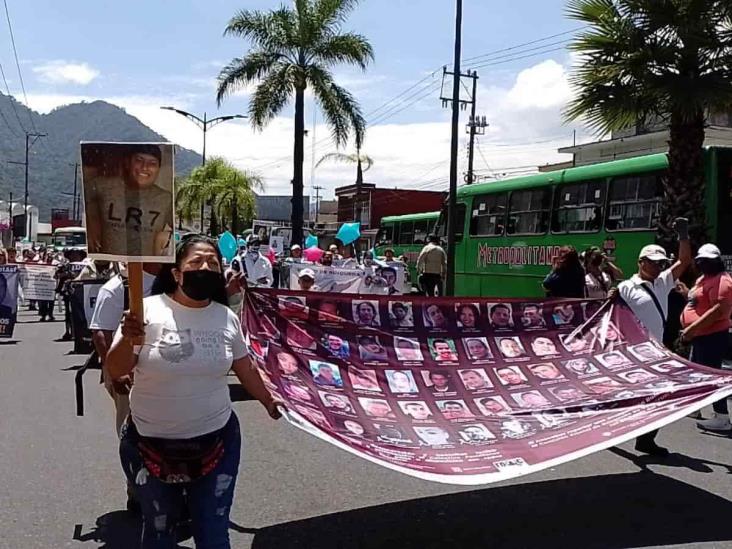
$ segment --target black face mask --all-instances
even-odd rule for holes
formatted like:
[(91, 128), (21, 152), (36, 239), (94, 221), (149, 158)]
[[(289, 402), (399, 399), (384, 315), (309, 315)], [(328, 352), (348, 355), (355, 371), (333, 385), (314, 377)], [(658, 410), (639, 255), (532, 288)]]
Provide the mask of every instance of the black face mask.
[(209, 270), (191, 270), (182, 272), (182, 282), (180, 285), (183, 292), (191, 299), (198, 301), (202, 301), (211, 299), (217, 287), (219, 287), (221, 274), (217, 272)]
[(696, 266), (703, 274), (707, 275), (716, 274), (718, 271), (717, 264), (716, 266), (715, 262), (704, 259), (699, 259), (701, 260), (696, 260)]

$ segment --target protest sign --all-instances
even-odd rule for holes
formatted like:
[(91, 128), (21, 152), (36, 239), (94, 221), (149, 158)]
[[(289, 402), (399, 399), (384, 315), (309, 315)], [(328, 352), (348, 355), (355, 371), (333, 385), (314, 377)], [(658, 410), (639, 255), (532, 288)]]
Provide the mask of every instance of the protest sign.
[(594, 300), (548, 300), (536, 302), (474, 298), (446, 298), (363, 296), (255, 289), (247, 292), (243, 316), (252, 350), (267, 388), (286, 403), (288, 420), (317, 437), (375, 463), (422, 479), (467, 485), (491, 483), (548, 468), (621, 443), (679, 419), (732, 393), (732, 375), (688, 362), (653, 340), (623, 301), (605, 304)]
[(89, 323), (91, 320), (99, 291), (106, 281), (104, 280), (86, 280), (82, 281), (75, 281), (70, 284), (72, 289), (70, 303), (71, 307), (72, 329), (72, 334), (74, 341), (74, 352), (89, 352), (91, 349), (91, 332), (89, 328)]
[(35, 264), (18, 264), (21, 285), (24, 299), (28, 300), (51, 301), (55, 300), (56, 287), (57, 283), (55, 277), (56, 267), (51, 265)]
[(132, 262), (151, 261), (172, 263), (174, 259), (174, 244), (172, 240), (174, 221), (174, 160), (173, 145), (169, 143), (81, 143), (81, 153), (87, 236), (89, 256), (94, 259), (115, 260)]
[(16, 320), (17, 311), (18, 287), (18, 266), (13, 264), (0, 265), (0, 338), (8, 338), (12, 337)]
[(382, 295), (396, 295), (401, 294), (404, 286), (405, 270), (397, 265), (375, 265), (369, 268), (348, 268), (307, 263), (292, 263), (289, 270), (289, 283), (291, 289), (299, 290), (298, 275), (302, 269), (309, 268), (315, 272), (315, 286), (311, 291), (325, 292), (352, 293)]

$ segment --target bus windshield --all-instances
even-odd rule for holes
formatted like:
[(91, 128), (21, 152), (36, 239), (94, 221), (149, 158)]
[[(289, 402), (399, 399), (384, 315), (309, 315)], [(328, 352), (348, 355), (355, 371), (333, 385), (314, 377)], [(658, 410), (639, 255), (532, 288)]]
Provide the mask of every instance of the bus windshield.
[(58, 232), (54, 233), (53, 238), (54, 247), (59, 248), (79, 247), (83, 247), (87, 245), (86, 235), (85, 231), (79, 231), (77, 232), (68, 232), (60, 233)]

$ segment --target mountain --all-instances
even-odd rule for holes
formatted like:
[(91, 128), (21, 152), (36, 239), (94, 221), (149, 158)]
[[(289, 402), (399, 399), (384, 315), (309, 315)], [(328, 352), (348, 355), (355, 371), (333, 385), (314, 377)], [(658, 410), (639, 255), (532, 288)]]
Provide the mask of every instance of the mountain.
[[(25, 157), (25, 131), (49, 134), (32, 145), (29, 162), (29, 203), (39, 206), (41, 222), (49, 221), (51, 208), (71, 208), (74, 174), (74, 163), (79, 162), (79, 141), (168, 141), (121, 108), (103, 101), (85, 102), (60, 107), (47, 114), (40, 114), (27, 108), (10, 96), (0, 94), (0, 175), (0, 198), (7, 200), (9, 192), (13, 193), (13, 200), (22, 200), (24, 189), (24, 165), (7, 164), (7, 161), (23, 162)], [(201, 163), (201, 156), (188, 149), (178, 148), (175, 160), (176, 176), (184, 176)]]

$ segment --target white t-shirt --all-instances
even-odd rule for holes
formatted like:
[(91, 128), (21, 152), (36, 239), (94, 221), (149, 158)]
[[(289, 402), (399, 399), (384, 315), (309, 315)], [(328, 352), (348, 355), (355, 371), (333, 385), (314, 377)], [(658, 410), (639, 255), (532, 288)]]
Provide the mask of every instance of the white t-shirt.
[[(119, 326), (124, 310), (124, 293), (123, 278), (118, 275), (113, 277), (100, 288), (97, 298), (93, 314), (88, 327), (92, 330), (102, 330), (115, 331)], [(143, 271), (143, 296), (146, 297), (150, 295), (155, 276)]]
[[(618, 288), (620, 295), (650, 334), (659, 342), (663, 342), (664, 321), (668, 316), (668, 296), (675, 286), (675, 282), (671, 269), (667, 269), (660, 274), (653, 283), (644, 280), (637, 274), (619, 284)], [(653, 291), (663, 312), (663, 318), (659, 313), (658, 309), (649, 293), (639, 286), (642, 285)]]
[[(232, 407), (228, 386), (227, 375), (234, 361), (248, 355), (239, 319), (228, 307), (214, 302), (203, 308), (185, 307), (164, 294), (144, 299), (145, 319), (145, 343), (140, 348), (135, 373), (135, 381), (130, 394), (131, 415), (140, 434), (144, 436), (177, 439), (188, 439), (209, 433), (224, 427), (230, 416)], [(122, 338), (120, 329), (114, 339)]]
[(586, 296), (589, 298), (606, 298), (608, 290), (612, 287), (612, 281), (609, 275), (601, 271), (599, 280), (594, 274), (588, 273), (585, 276)]

